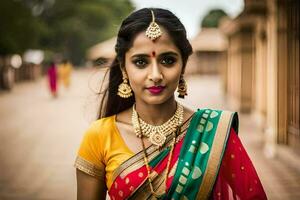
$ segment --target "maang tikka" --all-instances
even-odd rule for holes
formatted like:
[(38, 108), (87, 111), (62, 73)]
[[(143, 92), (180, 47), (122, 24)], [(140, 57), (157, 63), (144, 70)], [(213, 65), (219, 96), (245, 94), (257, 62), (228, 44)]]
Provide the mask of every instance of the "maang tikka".
[(184, 98), (186, 95), (187, 97), (187, 85), (185, 79), (184, 79), (182, 74), (181, 73), (180, 78), (177, 91), (179, 93), (178, 97), (181, 98), (185, 99)]
[(132, 90), (129, 84), (128, 83), (128, 79), (125, 71), (124, 70), (120, 70), (122, 71), (122, 77), (123, 81), (118, 87), (118, 91), (117, 95), (121, 97), (122, 98), (128, 98), (132, 96), (133, 95)]
[(161, 36), (162, 34), (162, 32), (159, 26), (155, 21), (155, 19), (154, 12), (151, 10), (150, 9), (152, 17), (152, 21), (148, 27), (146, 31), (146, 36), (152, 40), (154, 40)]

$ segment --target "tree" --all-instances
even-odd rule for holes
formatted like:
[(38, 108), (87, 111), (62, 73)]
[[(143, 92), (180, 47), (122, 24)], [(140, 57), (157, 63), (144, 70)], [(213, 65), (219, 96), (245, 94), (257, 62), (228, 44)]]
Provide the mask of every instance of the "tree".
[(129, 0), (120, 0), (116, 1), (102, 0), (12, 0), (1, 0), (0, 13), (0, 54), (22, 53), (29, 48), (37, 48), (45, 50), (47, 52), (53, 52), (61, 54), (63, 57), (71, 59), (76, 64), (80, 64), (84, 61), (86, 49), (96, 43), (107, 39), (115, 35), (121, 20), (133, 10), (133, 6)]
[(86, 49), (94, 44), (109, 38), (115, 35), (122, 18), (129, 14), (134, 8), (128, 0), (115, 1), (101, 0), (74, 0), (72, 1), (56, 1), (54, 5), (49, 9), (45, 10), (40, 16), (50, 29), (47, 32), (41, 39), (41, 44), (48, 49), (61, 52), (63, 56), (71, 59), (76, 64), (80, 64), (84, 59)]
[(205, 27), (209, 28), (218, 27), (220, 19), (225, 16), (227, 16), (227, 15), (223, 10), (219, 9), (213, 9), (215, 10), (211, 10), (204, 18), (201, 23), (201, 27)]
[(0, 55), (6, 55), (14, 53), (21, 53), (25, 50), (29, 48), (34, 48), (38, 46), (38, 39), (40, 35), (41, 31), (39, 30), (43, 29), (43, 24), (39, 20), (32, 16), (31, 12), (21, 1), (7, 0), (1, 0), (0, 13)]

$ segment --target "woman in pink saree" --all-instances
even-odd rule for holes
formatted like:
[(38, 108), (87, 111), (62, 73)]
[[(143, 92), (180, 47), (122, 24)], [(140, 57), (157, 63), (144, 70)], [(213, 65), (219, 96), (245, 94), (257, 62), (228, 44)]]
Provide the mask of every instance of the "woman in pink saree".
[(57, 97), (57, 70), (56, 66), (54, 62), (51, 62), (50, 66), (47, 71), (48, 80), (49, 86), (50, 91), (53, 97)]
[(184, 79), (184, 73), (187, 60), (192, 52), (192, 48), (186, 37), (185, 28), (176, 16), (168, 10), (155, 8), (146, 8), (134, 12), (123, 21), (120, 28), (115, 48), (117, 55), (110, 68), (108, 86), (104, 93), (100, 108), (99, 119), (94, 122), (86, 132), (81, 144), (75, 163), (77, 170), (77, 198), (80, 200), (105, 199), (107, 193), (112, 200), (131, 199), (168, 199), (173, 200), (186, 199), (254, 199), (263, 200), (267, 198), (255, 169), (238, 136), (238, 114), (234, 112), (203, 108), (193, 111), (183, 106), (175, 100), (174, 93), (177, 87), (180, 99), (187, 95), (187, 85)]

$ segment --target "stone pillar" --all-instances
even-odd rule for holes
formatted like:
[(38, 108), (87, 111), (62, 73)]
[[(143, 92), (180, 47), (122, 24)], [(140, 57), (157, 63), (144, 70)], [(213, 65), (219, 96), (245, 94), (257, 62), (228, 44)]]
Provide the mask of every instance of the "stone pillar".
[(231, 108), (235, 110), (239, 110), (241, 102), (240, 100), (241, 92), (241, 62), (240, 41), (240, 35), (236, 33), (233, 33), (235, 34), (229, 36), (229, 40), (228, 59), (228, 66), (227, 70), (228, 78), (228, 82), (227, 86), (228, 96), (229, 103)]
[(253, 74), (255, 55), (254, 42), (253, 31), (253, 27), (249, 25), (244, 26), (246, 27), (242, 27), (240, 34), (241, 34), (240, 48), (241, 56), (241, 92), (240, 101), (241, 101), (239, 110), (242, 112), (248, 113), (251, 111), (252, 105), (252, 98), (253, 88), (252, 86)]
[(278, 131), (277, 127), (278, 117), (277, 107), (278, 105), (278, 98), (277, 100), (278, 95), (277, 78), (278, 73), (277, 66), (277, 58), (278, 54), (277, 47), (278, 49), (277, 42), (277, 9), (275, 0), (268, 0), (267, 2), (269, 11), (268, 12), (268, 16), (266, 25), (267, 31), (267, 39), (268, 37), (267, 44), (267, 77), (266, 75), (267, 81), (267, 116), (265, 136), (265, 141), (264, 152), (267, 157), (274, 157), (276, 154), (277, 135)]
[(266, 83), (267, 85), (266, 80), (267, 73), (266, 75), (267, 61), (266, 62), (267, 54), (267, 36), (265, 24), (266, 24), (266, 18), (264, 17), (260, 17), (257, 21), (257, 23), (255, 33), (255, 49), (256, 47), (255, 53), (256, 61), (255, 59), (254, 86), (254, 91), (253, 95), (254, 101), (253, 110), (252, 114), (255, 121), (262, 130), (265, 130), (266, 118)]
[(253, 76), (255, 52), (254, 45), (253, 28), (251, 19), (240, 19), (237, 23), (239, 28), (233, 34), (229, 35), (229, 39), (228, 60), (228, 89), (227, 87), (230, 106), (234, 109), (238, 110), (242, 112), (250, 112), (252, 105)]
[(278, 81), (277, 80), (278, 90), (277, 88), (278, 94), (278, 105), (277, 109), (278, 115), (278, 143), (287, 144), (287, 106), (288, 84), (287, 80), (288, 76), (288, 49), (287, 44), (288, 46), (287, 37), (287, 15), (286, 0), (277, 0), (277, 43), (278, 43), (277, 50), (278, 51), (277, 56)]
[(231, 108), (243, 112), (247, 113), (251, 112), (254, 102), (253, 94), (255, 93), (254, 85), (255, 63), (255, 39), (254, 30), (256, 18), (254, 15), (249, 15), (246, 13), (244, 13), (236, 19), (230, 22), (224, 22), (221, 26), (222, 31), (228, 35), (229, 41), (228, 55), (227, 66), (227, 91), (229, 103)]

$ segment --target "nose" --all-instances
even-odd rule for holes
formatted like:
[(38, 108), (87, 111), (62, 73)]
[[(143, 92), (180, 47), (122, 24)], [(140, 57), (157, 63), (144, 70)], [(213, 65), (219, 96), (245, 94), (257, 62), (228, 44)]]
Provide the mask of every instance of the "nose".
[(148, 77), (150, 80), (156, 83), (160, 82), (163, 78), (162, 72), (161, 71), (156, 61), (152, 62), (152, 66), (151, 64), (150, 71)]

